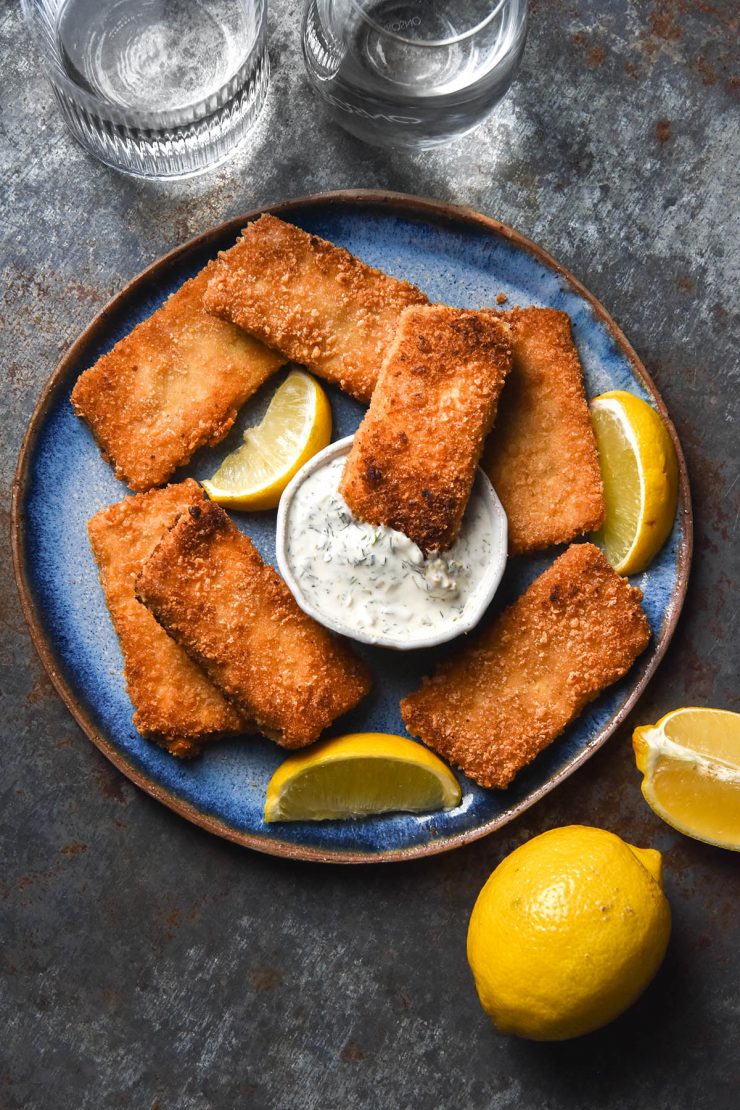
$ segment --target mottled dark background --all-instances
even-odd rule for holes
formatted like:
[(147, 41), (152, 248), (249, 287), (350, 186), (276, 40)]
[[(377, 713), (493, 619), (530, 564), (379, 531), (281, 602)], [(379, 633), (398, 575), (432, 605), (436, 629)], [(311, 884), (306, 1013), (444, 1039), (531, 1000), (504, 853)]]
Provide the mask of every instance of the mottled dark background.
[[(671, 650), (629, 724), (563, 786), (505, 831), (455, 853), (413, 864), (351, 869), (283, 862), (231, 846), (191, 826), (131, 786), (79, 732), (40, 668), (21, 617), (3, 534), (2, 625), (3, 1034), (0, 1038), (0, 1107), (345, 1110), (352, 1108), (722, 1109), (738, 1105), (738, 857), (683, 838), (658, 821), (642, 801), (629, 743), (631, 727), (684, 703), (732, 707), (737, 689), (737, 377), (733, 375), (739, 254), (731, 218), (737, 198), (738, 116), (731, 114), (738, 81), (732, 71), (734, 0), (535, 2), (522, 73), (511, 95), (487, 124), (452, 147), (416, 156), (378, 153), (330, 127), (309, 91), (300, 60), (298, 3), (271, 2), (269, 39), (273, 73), (268, 103), (251, 143), (227, 167), (190, 183), (160, 186), (131, 181), (89, 160), (68, 137), (26, 38), (15, 0), (0, 0), (0, 49), (3, 404), (0, 456), (4, 512), (21, 437), (43, 383), (68, 345), (113, 293), (161, 253), (229, 216), (291, 196), (340, 187), (388, 187), (472, 205), (535, 238), (587, 284), (619, 321), (661, 389), (683, 441), (692, 481), (697, 543), (688, 601)], [(595, 823), (663, 851), (675, 929), (665, 964), (644, 998), (612, 1027), (572, 1044), (538, 1045), (499, 1037), (480, 1010), (464, 958), (468, 914), (482, 882), (503, 855), (535, 833), (570, 822)]]

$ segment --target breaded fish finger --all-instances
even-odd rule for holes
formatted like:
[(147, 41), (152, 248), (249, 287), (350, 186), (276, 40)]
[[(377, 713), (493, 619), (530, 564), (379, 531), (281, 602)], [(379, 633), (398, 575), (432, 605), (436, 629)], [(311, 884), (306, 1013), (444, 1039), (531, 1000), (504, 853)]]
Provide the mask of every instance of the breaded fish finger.
[(605, 509), (596, 443), (588, 411), (579, 356), (572, 338), (569, 316), (554, 309), (532, 307), (496, 314), (511, 326), (514, 363), (502, 394), (496, 422), (485, 447), (483, 465), (508, 515), (510, 553), (515, 554), (567, 542), (602, 525)]
[(588, 543), (572, 545), (525, 592), (451, 662), (445, 663), (400, 705), (406, 728), (484, 787), (507, 787), (517, 773), (558, 737), (592, 699), (626, 673), (649, 642), (649, 624), (640, 604), (641, 592), (615, 573), (598, 548)]
[(187, 463), (198, 448), (219, 442), (228, 432), (240, 408), (285, 360), (236, 327), (206, 313), (201, 300), (215, 263), (211, 263), (79, 377), (70, 398), (76, 413), (88, 423), (104, 456), (113, 464), (117, 478), (124, 479), (133, 490), (145, 490), (165, 482), (176, 468)]
[(221, 254), (204, 299), (207, 310), (239, 326), (268, 345), (366, 403), (370, 399), (385, 352), (391, 341), (402, 308), (428, 300), (414, 285), (393, 278), (361, 262), (346, 250), (268, 214), (247, 225), (235, 247)]
[(494, 421), (498, 399), (512, 359), (506, 328), (492, 314), (437, 306), (413, 306), (403, 311), (368, 411), (357, 432), (343, 472), (340, 491), (354, 515), (370, 523), (387, 525), (406, 534), (424, 550), (446, 550), (456, 537), (468, 501), (485, 438)]
[(242, 534), (218, 505), (209, 502), (182, 515), (145, 564), (137, 580), (137, 595), (166, 630), (202, 666), (216, 686), (245, 714), (255, 718), (260, 730), (286, 748), (297, 748), (311, 743), (338, 717), (357, 704), (370, 688), (369, 672), (345, 644), (300, 610), (287, 586), (273, 568), (265, 564), (249, 538)]
[(98, 566), (105, 598), (124, 658), (124, 673), (127, 689), (135, 710), (132, 722), (141, 734), (167, 748), (172, 754), (183, 757), (195, 754), (202, 743), (222, 735), (256, 731), (253, 723), (244, 719), (224, 698), (182, 649), (163, 630), (135, 597), (134, 582), (144, 563), (181, 511), (206, 501), (201, 488), (191, 479), (179, 484), (133, 496), (100, 511), (87, 523), (90, 542)]

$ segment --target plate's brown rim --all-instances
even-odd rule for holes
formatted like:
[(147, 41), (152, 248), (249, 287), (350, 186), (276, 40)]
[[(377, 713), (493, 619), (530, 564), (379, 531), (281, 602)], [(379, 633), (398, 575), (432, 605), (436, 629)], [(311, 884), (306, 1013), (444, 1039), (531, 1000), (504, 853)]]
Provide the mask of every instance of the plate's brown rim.
[[(272, 855), (315, 862), (362, 863), (396, 862), (438, 854), (461, 846), (496, 831), (536, 803), (585, 762), (617, 730), (637, 702), (664, 655), (675, 630), (686, 595), (693, 548), (693, 520), (687, 467), (677, 433), (655, 384), (622, 331), (603, 306), (576, 278), (539, 245), (510, 227), (467, 206), (458, 206), (411, 194), (379, 190), (356, 189), (314, 194), (258, 208), (225, 222), (165, 254), (132, 279), (101, 310), (70, 347), (42, 389), (23, 440), (12, 485), (11, 534), (14, 570), (23, 612), (35, 648), (57, 692), (84, 733), (119, 770), (144, 791), (191, 822), (230, 841)], [(379, 853), (339, 851), (329, 852), (236, 830), (154, 783), (108, 740), (74, 696), (47, 641), (32, 596), (25, 563), (23, 501), (32, 448), (56, 388), (83, 351), (100, 334), (117, 305), (146, 282), (186, 254), (200, 250), (232, 231), (236, 235), (243, 226), (263, 213), (286, 214), (297, 209), (328, 204), (339, 206), (365, 206), (399, 210), (406, 218), (431, 218), (438, 222), (479, 227), (511, 241), (559, 274), (591, 307), (630, 362), (666, 422), (678, 458), (682, 539), (678, 555), (678, 582), (653, 649), (628, 699), (600, 733), (573, 759), (554, 776), (525, 799), (483, 826), (427, 843)]]

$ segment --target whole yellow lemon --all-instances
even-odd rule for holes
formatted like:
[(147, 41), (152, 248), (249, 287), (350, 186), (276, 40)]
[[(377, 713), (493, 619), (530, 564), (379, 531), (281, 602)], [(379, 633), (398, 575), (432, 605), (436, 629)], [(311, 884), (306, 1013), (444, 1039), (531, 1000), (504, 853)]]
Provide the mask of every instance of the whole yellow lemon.
[(498, 865), (479, 894), (469, 922), (467, 953), (481, 1003), (500, 1031), (535, 1040), (564, 1040), (588, 1033), (610, 1022), (634, 1002), (652, 979), (665, 954), (671, 927), (670, 908), (661, 885), (661, 854), (655, 850), (634, 848), (609, 831), (577, 825), (550, 830), (519, 847)]

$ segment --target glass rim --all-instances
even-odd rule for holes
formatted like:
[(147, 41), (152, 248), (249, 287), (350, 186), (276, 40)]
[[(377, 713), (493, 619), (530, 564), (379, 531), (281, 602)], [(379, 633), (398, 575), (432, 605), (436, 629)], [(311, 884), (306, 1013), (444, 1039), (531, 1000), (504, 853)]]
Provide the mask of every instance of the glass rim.
[[(146, 110), (124, 107), (100, 94), (89, 92), (73, 81), (61, 66), (55, 50), (51, 48), (48, 35), (48, 25), (43, 19), (39, 0), (20, 0), (21, 11), (34, 43), (40, 54), (43, 65), (55, 95), (63, 94), (71, 101), (110, 123), (141, 129), (162, 130), (175, 128), (195, 123), (209, 114), (206, 108), (209, 100), (228, 86), (248, 61), (259, 37), (259, 31), (249, 51), (234, 70), (229, 78), (208, 96), (174, 109)], [(259, 8), (263, 20), (266, 12), (267, 0), (252, 0)]]
[[(351, 0), (352, 5), (364, 21), (385, 37), (404, 44), (419, 48), (440, 48), (454, 45), (473, 37), (486, 28), (498, 14), (500, 10), (509, 0), (498, 0), (493, 9), (477, 24), (466, 31), (459, 34), (440, 39), (423, 41), (411, 38), (387, 29), (370, 17), (357, 0)], [(527, 0), (522, 0), (523, 4)]]

